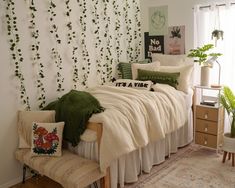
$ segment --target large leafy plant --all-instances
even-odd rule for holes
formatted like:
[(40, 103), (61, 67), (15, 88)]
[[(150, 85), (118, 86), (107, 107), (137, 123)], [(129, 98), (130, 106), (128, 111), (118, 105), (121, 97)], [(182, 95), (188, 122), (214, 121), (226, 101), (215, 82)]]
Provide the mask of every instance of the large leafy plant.
[(222, 91), (222, 94), (220, 96), (220, 102), (222, 105), (226, 110), (229, 116), (232, 120), (231, 125), (231, 131), (230, 133), (231, 137), (235, 138), (235, 96), (231, 89), (229, 87), (225, 86), (224, 87)]
[(212, 44), (207, 44), (201, 47), (199, 47), (195, 49), (191, 49), (189, 55), (188, 53), (188, 57), (196, 58), (194, 60), (194, 62), (198, 62), (200, 64), (198, 65), (205, 66), (211, 66), (206, 63), (206, 61), (211, 57), (217, 57), (223, 55), (220, 53), (209, 53), (210, 50), (214, 48), (214, 45)]

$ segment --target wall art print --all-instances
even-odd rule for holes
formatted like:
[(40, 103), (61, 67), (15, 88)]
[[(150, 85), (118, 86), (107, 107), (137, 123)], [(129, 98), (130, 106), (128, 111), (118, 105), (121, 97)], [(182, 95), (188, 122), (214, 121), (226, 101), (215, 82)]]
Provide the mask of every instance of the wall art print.
[(168, 31), (168, 6), (161, 6), (159, 7), (150, 7), (149, 10), (149, 35), (166, 35)]
[(164, 53), (164, 36), (150, 36), (148, 32), (146, 32), (144, 33), (145, 49), (145, 57), (146, 59), (150, 59), (151, 60), (152, 53)]
[(168, 34), (165, 36), (164, 41), (165, 44), (164, 47), (165, 54), (177, 55), (180, 54), (185, 54), (185, 26), (170, 26), (168, 29)]

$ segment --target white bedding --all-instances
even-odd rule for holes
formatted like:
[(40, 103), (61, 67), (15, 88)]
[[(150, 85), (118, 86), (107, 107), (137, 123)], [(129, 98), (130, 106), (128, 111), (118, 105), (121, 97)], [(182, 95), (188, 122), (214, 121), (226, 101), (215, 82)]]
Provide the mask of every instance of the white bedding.
[(187, 117), (186, 105), (184, 95), (180, 92), (171, 87), (168, 87), (159, 85), (157, 92), (142, 91), (130, 88), (121, 88), (109, 86), (99, 86), (88, 90), (91, 94), (99, 100), (101, 104), (106, 110), (102, 113), (93, 115), (89, 121), (103, 124), (103, 132), (100, 145), (100, 154), (99, 159), (101, 170), (105, 170), (112, 163), (110, 162), (125, 154), (129, 153), (139, 148), (145, 147), (148, 143), (163, 139), (166, 135), (178, 129), (185, 124)]

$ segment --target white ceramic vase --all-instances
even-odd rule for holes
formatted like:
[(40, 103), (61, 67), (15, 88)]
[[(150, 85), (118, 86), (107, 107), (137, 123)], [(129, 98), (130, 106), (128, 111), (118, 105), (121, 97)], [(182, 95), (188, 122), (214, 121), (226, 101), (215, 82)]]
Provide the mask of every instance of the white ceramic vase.
[(224, 133), (223, 142), (222, 150), (223, 148), (223, 150), (231, 153), (235, 153), (235, 138), (231, 138), (230, 135), (230, 133)]
[(208, 66), (202, 66), (201, 69), (201, 86), (209, 86), (209, 81), (210, 71), (210, 67)]

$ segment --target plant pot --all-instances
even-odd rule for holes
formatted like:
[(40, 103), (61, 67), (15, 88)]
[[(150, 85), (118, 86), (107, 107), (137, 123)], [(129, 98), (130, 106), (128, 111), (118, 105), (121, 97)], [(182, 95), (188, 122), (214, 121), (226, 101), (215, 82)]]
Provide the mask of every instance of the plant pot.
[(201, 86), (209, 86), (209, 82), (210, 68), (209, 66), (202, 66), (201, 69)]
[(227, 152), (234, 153), (235, 153), (235, 138), (231, 138), (230, 133), (225, 133), (223, 139), (223, 144), (222, 149)]

